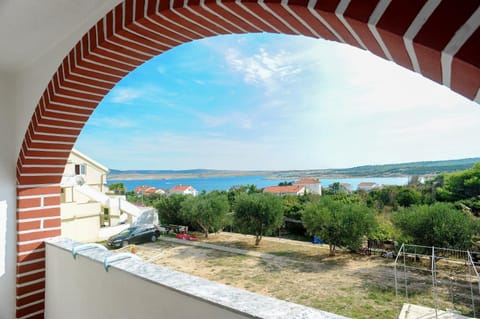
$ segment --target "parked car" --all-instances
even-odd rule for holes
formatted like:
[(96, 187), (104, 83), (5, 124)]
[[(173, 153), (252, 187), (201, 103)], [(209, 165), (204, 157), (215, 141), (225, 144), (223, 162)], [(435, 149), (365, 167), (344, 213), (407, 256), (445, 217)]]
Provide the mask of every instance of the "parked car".
[(160, 230), (156, 225), (150, 224), (148, 225), (138, 225), (132, 226), (109, 238), (107, 242), (107, 246), (113, 248), (125, 247), (130, 244), (135, 244), (147, 242), (155, 242), (160, 235)]

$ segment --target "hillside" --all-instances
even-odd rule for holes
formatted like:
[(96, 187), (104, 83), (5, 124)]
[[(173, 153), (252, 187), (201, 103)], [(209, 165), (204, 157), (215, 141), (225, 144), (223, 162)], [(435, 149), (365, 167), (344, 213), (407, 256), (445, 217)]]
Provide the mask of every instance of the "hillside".
[(419, 175), (423, 176), (428, 175), (434, 175), (445, 172), (452, 172), (466, 169), (472, 167), (475, 163), (480, 162), (480, 158), (468, 158), (455, 160), (433, 161), (402, 163), (398, 164), (372, 165), (361, 166), (349, 168), (329, 169), (296, 170), (284, 171), (250, 171), (228, 170), (199, 169), (183, 170), (121, 170), (111, 169), (108, 178), (111, 180), (146, 179), (183, 178), (226, 176), (266, 175), (273, 179), (289, 179), (303, 177), (330, 178), (337, 177), (390, 177)]
[(467, 159), (450, 160), (438, 161), (415, 162), (396, 164), (374, 165), (360, 166), (351, 168), (331, 169), (327, 169), (300, 171), (283, 172), (277, 175), (281, 178), (300, 176), (331, 177), (387, 177), (408, 176), (417, 175), (421, 176), (430, 175), (435, 175), (441, 173), (453, 172), (470, 168), (476, 163), (480, 162), (480, 158), (471, 158)]

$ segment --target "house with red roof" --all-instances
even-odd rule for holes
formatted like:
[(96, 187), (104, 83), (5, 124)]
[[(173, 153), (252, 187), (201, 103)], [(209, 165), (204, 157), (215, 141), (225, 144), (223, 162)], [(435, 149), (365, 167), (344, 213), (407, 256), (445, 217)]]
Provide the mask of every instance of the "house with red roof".
[(165, 194), (165, 191), (161, 189), (149, 186), (139, 186), (134, 189), (134, 192), (139, 195), (143, 195), (158, 194), (162, 195)]
[(168, 193), (169, 195), (174, 194), (191, 195), (196, 196), (198, 193), (196, 189), (189, 185), (178, 185), (168, 190)]
[(297, 196), (300, 195), (304, 195), (307, 189), (303, 186), (297, 185), (289, 185), (287, 186), (272, 186), (264, 188), (263, 192), (265, 193), (269, 193), (281, 196), (284, 195), (293, 195)]
[(303, 178), (299, 180), (294, 182), (293, 183), (294, 186), (302, 186), (306, 188), (307, 193), (309, 193), (321, 195), (322, 191), (321, 190), (321, 184), (319, 180), (318, 179), (310, 178)]

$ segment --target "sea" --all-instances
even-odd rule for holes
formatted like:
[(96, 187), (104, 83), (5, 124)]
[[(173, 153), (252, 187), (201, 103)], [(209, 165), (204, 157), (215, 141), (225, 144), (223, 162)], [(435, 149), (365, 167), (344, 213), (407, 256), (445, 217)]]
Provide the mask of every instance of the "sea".
[[(258, 189), (270, 186), (275, 186), (284, 181), (291, 182), (296, 180), (287, 180), (269, 179), (270, 176), (258, 175), (252, 176), (229, 176), (197, 178), (182, 178), (160, 179), (116, 180), (109, 182), (109, 184), (120, 183), (124, 184), (128, 191), (133, 191), (136, 187), (143, 186), (148, 186), (163, 189), (169, 189), (177, 185), (188, 185), (192, 186), (198, 191), (228, 190), (234, 186), (249, 185), (256, 185)], [(350, 184), (355, 191), (359, 183), (364, 182), (374, 182), (380, 185), (406, 185), (408, 182), (408, 177), (373, 177), (371, 178), (346, 178), (320, 179), (322, 187), (327, 187), (331, 184), (337, 182)]]

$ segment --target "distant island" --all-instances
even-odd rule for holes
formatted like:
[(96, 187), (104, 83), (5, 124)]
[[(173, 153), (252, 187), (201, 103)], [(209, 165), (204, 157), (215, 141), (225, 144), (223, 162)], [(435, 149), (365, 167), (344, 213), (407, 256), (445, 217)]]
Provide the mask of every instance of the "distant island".
[(145, 180), (149, 179), (153, 180), (164, 179), (187, 178), (199, 178), (229, 176), (266, 176), (267, 179), (290, 180), (304, 177), (319, 178), (343, 178), (366, 177), (388, 177), (423, 176), (434, 176), (441, 173), (446, 173), (471, 168), (475, 163), (480, 162), (480, 158), (463, 159), (436, 161), (412, 162), (408, 163), (377, 165), (368, 165), (349, 168), (329, 169), (291, 170), (280, 171), (256, 170), (252, 171), (232, 170), (199, 169), (183, 170), (124, 170), (110, 169), (108, 180)]

